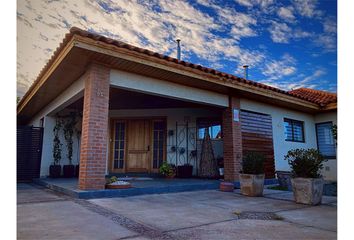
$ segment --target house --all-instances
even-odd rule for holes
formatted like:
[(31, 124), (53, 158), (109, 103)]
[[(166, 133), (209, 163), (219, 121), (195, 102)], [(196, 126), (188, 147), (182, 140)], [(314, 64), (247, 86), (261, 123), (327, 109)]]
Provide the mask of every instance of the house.
[[(53, 161), (53, 129), (56, 125), (57, 118), (69, 116), (73, 111), (77, 116), (73, 145), (73, 163), (80, 163), (79, 189), (104, 189), (105, 174), (120, 173), (157, 173), (160, 165), (164, 161), (180, 165), (188, 162), (194, 166), (194, 174), (198, 174), (198, 162), (200, 158), (201, 141), (207, 129), (210, 133), (215, 157), (224, 159), (224, 178), (229, 181), (238, 181), (242, 154), (248, 151), (259, 151), (266, 155), (265, 170), (266, 178), (274, 179), (276, 170), (290, 170), (284, 156), (288, 150), (296, 148), (317, 148), (330, 159), (325, 166), (323, 174), (327, 180), (336, 180), (336, 149), (331, 130), (337, 119), (337, 94), (303, 88), (291, 91), (286, 91), (180, 60), (82, 30), (75, 27), (71, 29), (28, 91), (21, 100), (17, 107), (18, 124), (43, 127), (43, 142), (40, 171), (40, 176), (46, 176)], [(68, 164), (64, 146), (61, 164)], [(61, 132), (61, 142), (65, 145), (64, 137)]]

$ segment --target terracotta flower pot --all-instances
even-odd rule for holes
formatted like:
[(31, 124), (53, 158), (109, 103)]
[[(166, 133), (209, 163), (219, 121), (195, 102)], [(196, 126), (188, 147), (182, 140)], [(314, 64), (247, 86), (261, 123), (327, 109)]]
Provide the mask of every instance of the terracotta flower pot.
[(132, 187), (131, 184), (121, 185), (116, 185), (106, 184), (106, 188), (109, 189), (127, 189)]
[(259, 196), (263, 196), (264, 181), (265, 175), (263, 174), (240, 174), (240, 178), (241, 192), (243, 195), (254, 197)]
[(324, 180), (321, 178), (292, 178), (291, 180), (294, 197), (296, 203), (298, 203), (310, 205), (317, 205), (321, 203), (323, 191)]
[(220, 185), (220, 191), (227, 192), (233, 192), (234, 190), (234, 184), (230, 182), (221, 182)]

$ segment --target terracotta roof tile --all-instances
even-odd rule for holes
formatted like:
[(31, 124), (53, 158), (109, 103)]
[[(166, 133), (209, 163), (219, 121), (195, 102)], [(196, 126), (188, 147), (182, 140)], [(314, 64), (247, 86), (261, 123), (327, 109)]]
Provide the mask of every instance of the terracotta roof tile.
[(307, 100), (308, 101), (318, 104), (321, 106), (324, 106), (330, 103), (336, 103), (337, 101), (337, 94), (324, 91), (317, 90), (313, 89), (305, 88), (300, 88), (288, 92), (289, 94), (294, 96), (297, 97), (301, 97)]
[[(253, 81), (242, 78), (226, 73), (218, 71), (214, 69), (191, 63), (179, 60), (178, 59), (145, 49), (141, 48), (116, 40), (83, 30), (73, 26), (70, 30), (70, 33), (66, 34), (64, 39), (57, 49), (55, 51), (50, 59), (41, 71), (39, 75), (21, 100), (22, 101), (31, 91), (49, 67), (54, 61), (59, 53), (62, 49), (71, 39), (75, 34), (81, 36), (86, 37), (122, 48), (137, 52), (158, 58), (167, 61), (176, 63), (184, 66), (202, 71), (212, 75), (219, 76), (223, 77), (225, 81), (230, 82), (234, 84), (240, 83), (244, 83), (250, 85), (255, 86), (259, 88), (269, 90), (290, 96), (293, 96), (303, 100), (322, 105), (333, 101), (333, 94), (328, 93), (326, 96), (318, 96), (312, 92), (309, 91), (305, 94), (304, 92), (290, 91), (289, 92), (270, 86)], [(328, 94), (332, 97), (327, 96)], [(319, 91), (313, 90), (315, 92)], [(336, 94), (335, 97), (336, 100)]]

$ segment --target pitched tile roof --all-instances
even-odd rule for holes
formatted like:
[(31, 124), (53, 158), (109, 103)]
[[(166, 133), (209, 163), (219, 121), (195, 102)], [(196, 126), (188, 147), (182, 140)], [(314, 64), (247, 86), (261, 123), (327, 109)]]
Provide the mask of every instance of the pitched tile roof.
[(300, 88), (288, 92), (289, 94), (294, 96), (296, 97), (300, 97), (306, 99), (306, 100), (320, 105), (320, 106), (324, 106), (330, 103), (336, 103), (337, 101), (337, 94), (324, 91), (317, 90), (313, 89), (305, 88)]
[(76, 27), (72, 27), (58, 47), (54, 52), (52, 56), (47, 63), (42, 69), (40, 73), (37, 78), (23, 97), (20, 102), (28, 95), (56, 58), (60, 52), (71, 39), (75, 35), (91, 38), (91, 39), (113, 45), (119, 48), (123, 48), (132, 51), (140, 53), (157, 58), (162, 59), (169, 62), (173, 62), (190, 68), (196, 69), (202, 72), (221, 77), (226, 79), (233, 83), (237, 82), (254, 86), (263, 89), (269, 90), (286, 95), (296, 97), (303, 100), (318, 104), (325, 105), (324, 103), (313, 97), (303, 94), (292, 93), (292, 91), (285, 91), (277, 88), (253, 81), (242, 78), (226, 73), (210, 68), (188, 62), (181, 60), (155, 52), (135, 46), (116, 40), (94, 33), (87, 31), (81, 29)]

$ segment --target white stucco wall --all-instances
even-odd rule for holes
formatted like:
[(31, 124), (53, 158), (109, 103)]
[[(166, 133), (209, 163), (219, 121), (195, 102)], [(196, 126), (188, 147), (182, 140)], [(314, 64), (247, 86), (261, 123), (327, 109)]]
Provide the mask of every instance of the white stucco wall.
[[(176, 152), (171, 152), (171, 147), (176, 145), (176, 122), (179, 124), (184, 124), (188, 120), (188, 125), (191, 131), (194, 131), (194, 134), (196, 134), (196, 119), (200, 117), (220, 117), (220, 113), (218, 112), (206, 109), (186, 108), (178, 108), (174, 109), (145, 109), (123, 110), (111, 110), (109, 114), (109, 118), (130, 117), (167, 117), (167, 133), (170, 129), (174, 131), (174, 136), (167, 136), (167, 160), (169, 163), (176, 164)], [(223, 146), (222, 141), (217, 141), (217, 140), (213, 142), (215, 157), (222, 155), (223, 150)], [(195, 150), (196, 142), (189, 142), (188, 147), (188, 155), (193, 150)], [(178, 165), (182, 165), (187, 162), (182, 160), (187, 158), (186, 157), (187, 152), (179, 157)], [(186, 148), (186, 140), (180, 142), (180, 146)], [(194, 158), (190, 163), (194, 166), (194, 172), (196, 168), (196, 162)], [(198, 151), (200, 151), (200, 145), (198, 145)], [(110, 169), (110, 166), (107, 168)]]
[[(47, 116), (44, 119), (43, 143), (42, 151), (41, 166), (40, 173), (40, 177), (44, 177), (49, 176), (49, 166), (53, 164), (53, 145), (54, 135), (53, 130), (56, 123), (55, 117)], [(74, 131), (73, 140), (73, 147), (72, 164), (77, 165), (79, 162), (80, 144), (81, 138), (79, 142), (76, 130)], [(59, 132), (59, 138), (62, 144), (62, 152), (61, 154), (62, 158), (59, 165), (64, 165), (69, 164), (69, 160), (67, 156), (67, 149), (66, 142), (64, 137), (63, 128)], [(76, 126), (77, 129), (81, 129), (81, 119), (78, 119), (78, 122)]]
[(228, 96), (214, 92), (182, 85), (166, 81), (156, 79), (135, 74), (117, 70), (111, 70), (110, 75), (110, 84), (113, 86), (118, 87), (123, 89), (132, 90), (145, 93), (149, 93), (155, 95), (168, 97), (176, 99), (180, 99), (186, 101), (197, 102), (212, 105), (226, 107), (228, 106)]
[[(35, 127), (40, 127), (40, 119), (44, 118), (44, 125), (42, 153), (41, 163), (41, 167), (40, 176), (44, 177), (49, 175), (49, 167), (53, 162), (52, 152), (53, 148), (53, 141), (54, 137), (53, 133), (53, 129), (55, 125), (55, 120), (54, 115), (63, 109), (83, 96), (84, 82), (83, 76), (71, 85), (57, 97), (32, 118), (28, 125), (31, 125)], [(63, 144), (62, 158), (61, 165), (68, 164), (66, 153), (67, 152), (62, 130), (60, 134), (60, 139)], [(77, 138), (78, 137), (74, 136), (73, 151), (73, 164), (77, 164), (77, 155), (79, 151), (77, 144)]]
[[(289, 150), (296, 148), (317, 148), (316, 136), (315, 123), (315, 119), (314, 115), (309, 114), (291, 110), (262, 103), (246, 99), (241, 99), (241, 104), (240, 102), (241, 109), (267, 114), (271, 115), (272, 119), (273, 135), (274, 152), (275, 162), (275, 169), (278, 170), (286, 171), (290, 170), (288, 163), (284, 159), (284, 155), (286, 155)], [(305, 122), (304, 123), (304, 129), (305, 141), (304, 143), (294, 142), (285, 141), (284, 126), (284, 118), (288, 118)]]
[(81, 76), (78, 80), (73, 83), (57, 97), (47, 105), (38, 113), (32, 118), (28, 125), (31, 125), (35, 127), (39, 127), (40, 121), (40, 119), (44, 117), (49, 115), (53, 115), (59, 111), (63, 109), (77, 100), (83, 96), (84, 84), (84, 78), (82, 77)]
[(337, 124), (337, 111), (331, 111), (333, 112), (322, 113), (316, 114), (315, 117), (315, 122), (318, 123), (326, 122), (330, 122), (330, 121), (334, 123), (332, 124)]

